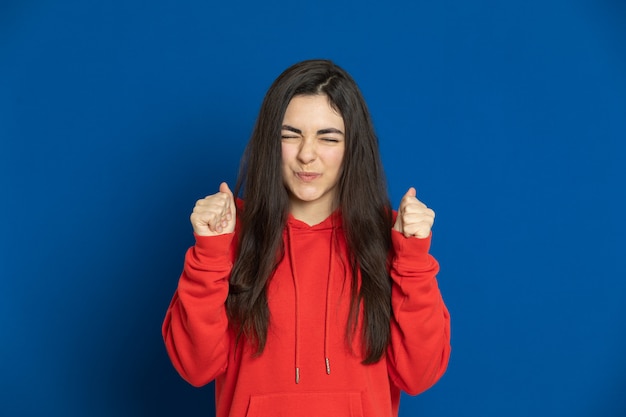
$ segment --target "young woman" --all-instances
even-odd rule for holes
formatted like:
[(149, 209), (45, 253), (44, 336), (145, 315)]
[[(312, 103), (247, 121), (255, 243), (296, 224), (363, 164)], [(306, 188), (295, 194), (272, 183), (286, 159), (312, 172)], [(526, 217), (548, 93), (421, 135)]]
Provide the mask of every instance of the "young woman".
[[(173, 365), (185, 380), (198, 387), (215, 379), (217, 416), (373, 416), (397, 416), (401, 390), (414, 395), (432, 386), (446, 370), (450, 351), (449, 315), (436, 283), (438, 264), (428, 252), (435, 213), (418, 200), (412, 187), (403, 198), (397, 213), (390, 207), (376, 138), (366, 105), (357, 85), (345, 71), (328, 60), (311, 60), (295, 64), (280, 75), (268, 90), (244, 156), (235, 194), (222, 182), (217, 193), (198, 201), (190, 218), (197, 242), (187, 252), (183, 271), (163, 324), (163, 337)], [(243, 201), (235, 198), (241, 189)]]

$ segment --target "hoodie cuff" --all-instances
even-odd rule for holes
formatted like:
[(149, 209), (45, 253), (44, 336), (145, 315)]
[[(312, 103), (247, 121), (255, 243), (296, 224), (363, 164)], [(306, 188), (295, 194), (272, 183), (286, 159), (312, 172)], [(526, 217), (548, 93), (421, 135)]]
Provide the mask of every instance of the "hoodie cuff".
[(396, 257), (397, 258), (404, 258), (417, 259), (425, 257), (428, 255), (432, 238), (432, 231), (427, 238), (407, 237), (406, 236), (392, 228), (392, 243)]
[(194, 248), (195, 254), (198, 260), (205, 261), (228, 260), (228, 262), (232, 262), (232, 244), (235, 233), (230, 233), (214, 236), (201, 236), (194, 233), (194, 235), (196, 242)]
[(421, 279), (430, 279), (437, 274), (439, 269), (438, 262), (429, 253), (430, 243), (431, 245), (432, 234), (427, 238), (421, 239), (414, 237), (407, 238), (402, 233), (392, 230), (392, 242), (394, 250), (394, 255), (391, 274), (394, 280), (402, 278)]

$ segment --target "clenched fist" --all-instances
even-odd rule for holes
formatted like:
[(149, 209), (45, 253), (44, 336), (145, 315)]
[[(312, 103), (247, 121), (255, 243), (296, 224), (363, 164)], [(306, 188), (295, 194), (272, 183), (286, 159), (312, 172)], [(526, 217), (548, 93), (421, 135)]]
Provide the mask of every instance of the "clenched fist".
[(219, 192), (197, 201), (190, 218), (193, 229), (196, 234), (202, 236), (213, 236), (230, 233), (234, 232), (236, 221), (236, 208), (233, 194), (226, 183), (222, 182), (219, 188)]
[(407, 237), (427, 238), (429, 235), (434, 222), (435, 212), (416, 198), (416, 191), (412, 186), (401, 200), (396, 221), (393, 228)]

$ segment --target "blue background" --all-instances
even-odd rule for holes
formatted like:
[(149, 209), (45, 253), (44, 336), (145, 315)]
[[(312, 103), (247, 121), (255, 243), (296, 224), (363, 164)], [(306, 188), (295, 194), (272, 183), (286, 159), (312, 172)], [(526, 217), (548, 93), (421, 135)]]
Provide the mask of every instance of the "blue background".
[(196, 199), (215, 192), (221, 180), (232, 182), (266, 88), (284, 68), (302, 59), (329, 57), (348, 70), (360, 84), (376, 123), (394, 206), (411, 184), (437, 213), (432, 253), (441, 261), (440, 286), (453, 317), (453, 352), (448, 372), (436, 386), (419, 397), (402, 397), (401, 416), (626, 416), (626, 278), (625, 257), (626, 5), (623, 1), (594, 0), (462, 1), (405, 1), (231, 2), (139, 0), (80, 1), (4, 0), (0, 4), (0, 332), (0, 411), (6, 416), (213, 416), (212, 385), (199, 389), (187, 385), (173, 370), (161, 341), (160, 326), (181, 269), (185, 250), (193, 241), (188, 217)]

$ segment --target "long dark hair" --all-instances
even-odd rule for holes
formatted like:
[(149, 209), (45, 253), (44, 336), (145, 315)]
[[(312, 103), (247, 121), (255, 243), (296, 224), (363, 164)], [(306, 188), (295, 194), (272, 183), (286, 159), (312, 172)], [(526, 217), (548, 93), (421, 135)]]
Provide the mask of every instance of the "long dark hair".
[(345, 150), (341, 173), (338, 181), (335, 206), (340, 208), (348, 250), (348, 260), (352, 274), (350, 312), (345, 333), (349, 342), (358, 324), (360, 304), (364, 307), (362, 338), (364, 347), (364, 364), (377, 362), (382, 357), (389, 342), (391, 310), (391, 283), (388, 271), (388, 254), (391, 243), (392, 214), (376, 137), (367, 106), (357, 85), (347, 72), (329, 60), (307, 60), (291, 66), (276, 79), (267, 92), (241, 163), (235, 194), (242, 194), (246, 206), (240, 215), (238, 251), (230, 280), (230, 291), (226, 303), (229, 320), (237, 333), (238, 340), (243, 334), (247, 340), (256, 344), (257, 353), (261, 353), (265, 346), (270, 316), (266, 291), (270, 279), (283, 254), (282, 235), (287, 220), (289, 199), (283, 181), (281, 167), (281, 129), (286, 108), (293, 96), (326, 94), (335, 110), (343, 117), (345, 128)]

